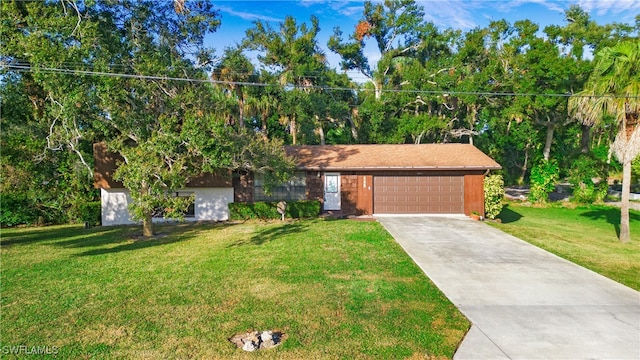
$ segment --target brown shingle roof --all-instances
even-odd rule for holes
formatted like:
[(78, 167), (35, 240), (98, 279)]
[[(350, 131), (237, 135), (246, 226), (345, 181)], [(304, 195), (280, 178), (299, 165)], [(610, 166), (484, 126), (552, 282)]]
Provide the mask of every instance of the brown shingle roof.
[(477, 170), (500, 169), (500, 165), (488, 156), (472, 145), (468, 144), (448, 143), (446, 144), (433, 144), (373, 145), (315, 145), (289, 146), (285, 147), (286, 154), (293, 157), (298, 168), (305, 170), (441, 170)]

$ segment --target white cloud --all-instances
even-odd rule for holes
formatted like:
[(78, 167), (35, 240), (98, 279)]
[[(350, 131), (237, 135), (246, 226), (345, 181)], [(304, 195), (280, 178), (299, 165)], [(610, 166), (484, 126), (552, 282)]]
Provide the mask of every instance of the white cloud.
[(634, 17), (640, 9), (640, 1), (636, 0), (578, 0), (577, 4), (589, 13), (595, 12), (599, 15), (604, 15), (609, 13), (618, 14), (625, 12), (634, 12)]
[(358, 17), (362, 14), (363, 8), (363, 2), (358, 1), (342, 0), (337, 1), (317, 0), (303, 0), (297, 3), (307, 8), (312, 6), (321, 5), (327, 7), (331, 10), (345, 16), (350, 17), (355, 15)]
[(477, 10), (479, 7), (480, 2), (468, 2), (457, 0), (430, 0), (428, 1), (419, 1), (418, 3), (423, 6), (425, 14), (425, 19), (434, 23), (436, 26), (448, 28), (448, 27), (462, 29), (471, 29), (477, 26), (477, 24), (474, 20), (471, 12)]
[(241, 11), (237, 11), (232, 8), (228, 6), (217, 6), (220, 11), (228, 14), (232, 16), (236, 16), (249, 21), (267, 21), (282, 22), (283, 19), (276, 18), (269, 16), (258, 14)]
[(513, 0), (511, 1), (485, 1), (483, 2), (490, 5), (485, 6), (486, 8), (491, 7), (499, 12), (508, 13), (516, 10), (520, 7), (524, 5), (531, 4), (536, 4), (547, 9), (547, 10), (559, 12), (564, 13), (565, 9), (569, 7), (570, 3), (565, 1), (551, 0)]

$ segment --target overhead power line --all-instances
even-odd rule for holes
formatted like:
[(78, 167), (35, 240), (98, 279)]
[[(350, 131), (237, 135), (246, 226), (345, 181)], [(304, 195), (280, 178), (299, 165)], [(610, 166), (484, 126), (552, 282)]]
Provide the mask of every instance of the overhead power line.
[[(102, 76), (148, 80), (181, 81), (195, 83), (210, 83), (224, 85), (235, 85), (259, 87), (280, 87), (285, 89), (289, 88), (340, 91), (373, 91), (375, 89), (359, 87), (355, 88), (343, 87), (332, 87), (317, 85), (285, 85), (269, 83), (241, 81), (234, 81), (180, 77), (118, 73), (47, 67), (34, 67), (30, 65), (2, 64), (0, 68), (21, 72), (32, 72), (36, 71), (61, 74), (92, 76)], [(563, 94), (553, 93), (526, 93), (504, 92), (478, 91), (436, 90), (387, 89), (383, 89), (382, 92), (387, 93), (407, 93), (420, 94), (441, 95), (445, 96), (454, 95), (502, 96), (529, 96), (552, 97), (568, 97), (575, 96), (604, 98), (640, 98), (640, 96), (623, 96), (607, 94), (598, 94), (584, 95), (567, 93)]]

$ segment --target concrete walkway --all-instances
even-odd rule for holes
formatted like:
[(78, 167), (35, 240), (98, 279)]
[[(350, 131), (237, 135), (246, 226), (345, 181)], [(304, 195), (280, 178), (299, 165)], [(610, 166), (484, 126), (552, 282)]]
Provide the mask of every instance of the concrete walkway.
[(375, 216), (430, 278), (473, 324), (471, 329), (454, 356), (455, 360), (478, 359), (640, 359), (640, 293), (484, 224), (461, 216)]

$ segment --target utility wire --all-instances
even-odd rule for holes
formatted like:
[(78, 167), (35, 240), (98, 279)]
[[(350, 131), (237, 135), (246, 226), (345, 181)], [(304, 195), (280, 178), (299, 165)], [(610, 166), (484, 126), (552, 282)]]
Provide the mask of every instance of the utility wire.
[[(374, 89), (360, 87), (356, 88), (340, 87), (332, 87), (316, 85), (295, 85), (291, 84), (287, 85), (257, 82), (217, 80), (211, 79), (196, 79), (181, 77), (175, 77), (131, 74), (81, 70), (47, 67), (35, 67), (28, 65), (23, 65), (1, 64), (0, 68), (4, 69), (8, 69), (20, 72), (33, 72), (36, 70), (51, 73), (76, 75), (99, 76), (139, 79), (144, 80), (157, 80), (184, 81), (194, 83), (210, 83), (224, 85), (237, 85), (259, 87), (280, 87), (286, 89), (290, 88), (341, 91), (374, 91)], [(503, 96), (529, 96), (552, 97), (569, 97), (573, 96), (597, 98), (640, 98), (640, 96), (625, 96), (606, 94), (597, 94), (583, 95), (579, 94), (537, 93), (495, 92), (485, 91), (467, 91), (445, 90), (420, 90), (398, 89), (382, 89), (381, 92), (388, 93), (403, 93), (420, 94), (441, 95), (445, 96), (454, 95)]]

